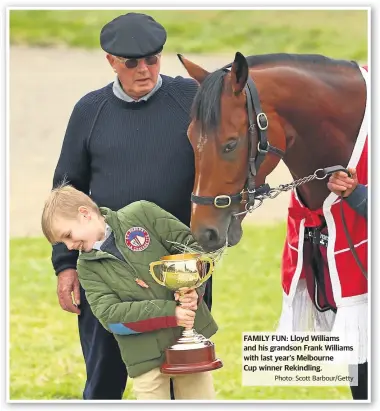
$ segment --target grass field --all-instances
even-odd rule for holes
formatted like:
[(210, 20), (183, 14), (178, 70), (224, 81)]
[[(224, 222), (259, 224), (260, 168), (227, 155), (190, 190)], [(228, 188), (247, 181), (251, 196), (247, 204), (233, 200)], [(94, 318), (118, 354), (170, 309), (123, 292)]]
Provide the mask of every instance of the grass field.
[[(50, 247), (44, 239), (12, 239), (10, 245), (10, 400), (24, 399), (80, 399), (85, 379), (85, 372), (77, 330), (75, 315), (64, 312), (59, 307), (55, 293), (56, 281), (50, 262)], [(344, 387), (242, 387), (241, 382), (241, 332), (274, 331), (281, 309), (280, 264), (285, 227), (279, 225), (268, 227), (246, 226), (242, 243), (228, 251), (214, 277), (213, 314), (219, 325), (219, 330), (214, 339), (218, 356), (224, 361), (224, 368), (214, 372), (218, 400), (306, 400), (319, 399), (324, 400), (351, 399), (349, 389)], [(124, 398), (133, 399), (130, 380)]]
[[(168, 30), (168, 40), (164, 51), (179, 53), (219, 53), (239, 51), (246, 54), (258, 54), (278, 52), (299, 53), (319, 53), (333, 57), (367, 61), (367, 11), (349, 10), (204, 10), (191, 11), (187, 10), (143, 10), (158, 20)], [(10, 36), (11, 44), (20, 44), (38, 46), (52, 46), (63, 45), (74, 47), (99, 48), (99, 32), (104, 24), (119, 15), (130, 10), (52, 10), (48, 11), (38, 10), (10, 10)]]

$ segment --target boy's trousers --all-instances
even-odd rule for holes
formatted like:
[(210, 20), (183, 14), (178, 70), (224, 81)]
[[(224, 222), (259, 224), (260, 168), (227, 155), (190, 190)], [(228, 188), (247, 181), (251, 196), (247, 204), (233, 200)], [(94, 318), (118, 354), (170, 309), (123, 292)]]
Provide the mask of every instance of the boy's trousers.
[(133, 378), (133, 389), (137, 400), (170, 400), (170, 378), (172, 378), (174, 390), (174, 395), (176, 400), (187, 400), (191, 399), (200, 400), (215, 400), (215, 393), (212, 376), (211, 372), (202, 372), (193, 374), (175, 375), (161, 374), (159, 366), (148, 372), (137, 377)]

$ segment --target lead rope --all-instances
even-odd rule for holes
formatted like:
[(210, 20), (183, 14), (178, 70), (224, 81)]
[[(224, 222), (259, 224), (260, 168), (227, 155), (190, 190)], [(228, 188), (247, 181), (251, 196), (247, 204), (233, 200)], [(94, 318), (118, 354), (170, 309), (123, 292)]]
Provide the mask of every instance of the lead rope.
[(340, 211), (343, 227), (349, 247), (352, 254), (360, 270), (364, 277), (368, 280), (368, 276), (367, 272), (360, 261), (356, 251), (353, 243), (349, 234), (344, 214), (343, 207), (343, 194), (341, 194), (340, 199), (341, 197)]
[[(271, 189), (267, 183), (262, 187), (257, 188), (254, 192), (259, 193), (254, 196), (254, 201), (251, 205), (248, 201), (245, 206), (245, 211), (234, 214), (234, 217), (245, 214), (250, 213), (257, 208), (261, 206), (264, 200), (269, 198), (273, 199), (283, 192), (285, 192), (316, 179), (318, 180), (322, 180), (337, 171), (343, 171), (350, 175), (347, 169), (342, 166), (339, 165), (330, 167), (322, 169), (317, 169), (313, 174), (283, 185)], [(341, 198), (340, 207), (340, 213), (344, 230), (350, 250), (363, 276), (368, 280), (368, 276), (367, 272), (360, 261), (348, 231), (343, 209), (343, 194), (339, 197)]]
[[(282, 184), (275, 188), (270, 188), (268, 184), (264, 184), (263, 186), (259, 187), (251, 192), (249, 193), (254, 195), (254, 203), (247, 202), (245, 206), (245, 211), (238, 213), (233, 214), (235, 217), (241, 215), (249, 213), (261, 206), (264, 200), (268, 199), (273, 199), (283, 192), (286, 192), (306, 183), (307, 183), (316, 179), (318, 180), (322, 180), (328, 176), (328, 170), (333, 167), (328, 168), (316, 170), (313, 174), (299, 179), (287, 184)], [(344, 171), (345, 169), (341, 166), (336, 166), (339, 170)]]

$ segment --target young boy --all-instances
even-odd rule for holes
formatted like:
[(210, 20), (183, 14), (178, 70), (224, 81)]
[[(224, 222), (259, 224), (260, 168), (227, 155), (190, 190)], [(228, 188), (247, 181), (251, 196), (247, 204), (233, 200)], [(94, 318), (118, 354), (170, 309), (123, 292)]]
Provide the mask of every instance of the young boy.
[[(165, 349), (172, 345), (181, 335), (182, 327), (194, 327), (196, 331), (208, 338), (217, 331), (217, 326), (202, 298), (201, 291), (202, 287), (198, 288), (199, 296), (195, 290), (188, 291), (183, 297), (156, 283), (149, 271), (149, 264), (165, 255), (178, 253), (172, 242), (186, 244), (193, 248), (196, 244), (188, 228), (173, 216), (152, 203), (145, 201), (134, 202), (116, 212), (106, 208), (100, 208), (85, 194), (68, 185), (61, 185), (53, 190), (46, 201), (42, 217), (42, 231), (50, 243), (64, 242), (69, 249), (76, 249), (81, 251), (77, 266), (79, 279), (94, 314), (105, 328), (114, 334), (118, 344), (129, 375), (133, 380), (133, 386), (137, 400), (148, 400), (170, 399), (169, 380), (173, 379), (175, 399), (214, 399), (215, 395), (211, 373), (205, 372), (194, 374), (169, 376), (160, 372), (160, 367), (165, 359)], [(177, 305), (177, 299), (181, 302), (181, 306)]]

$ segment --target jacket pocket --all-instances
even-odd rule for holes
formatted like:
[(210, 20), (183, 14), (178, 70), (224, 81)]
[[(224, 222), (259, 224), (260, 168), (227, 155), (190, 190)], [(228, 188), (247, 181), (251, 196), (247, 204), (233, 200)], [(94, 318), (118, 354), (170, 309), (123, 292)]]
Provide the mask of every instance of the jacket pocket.
[(150, 332), (137, 335), (133, 335), (124, 337), (119, 337), (117, 338), (120, 342), (121, 349), (123, 358), (127, 365), (130, 366), (136, 365), (147, 361), (161, 357), (162, 353), (159, 348), (155, 333)]

